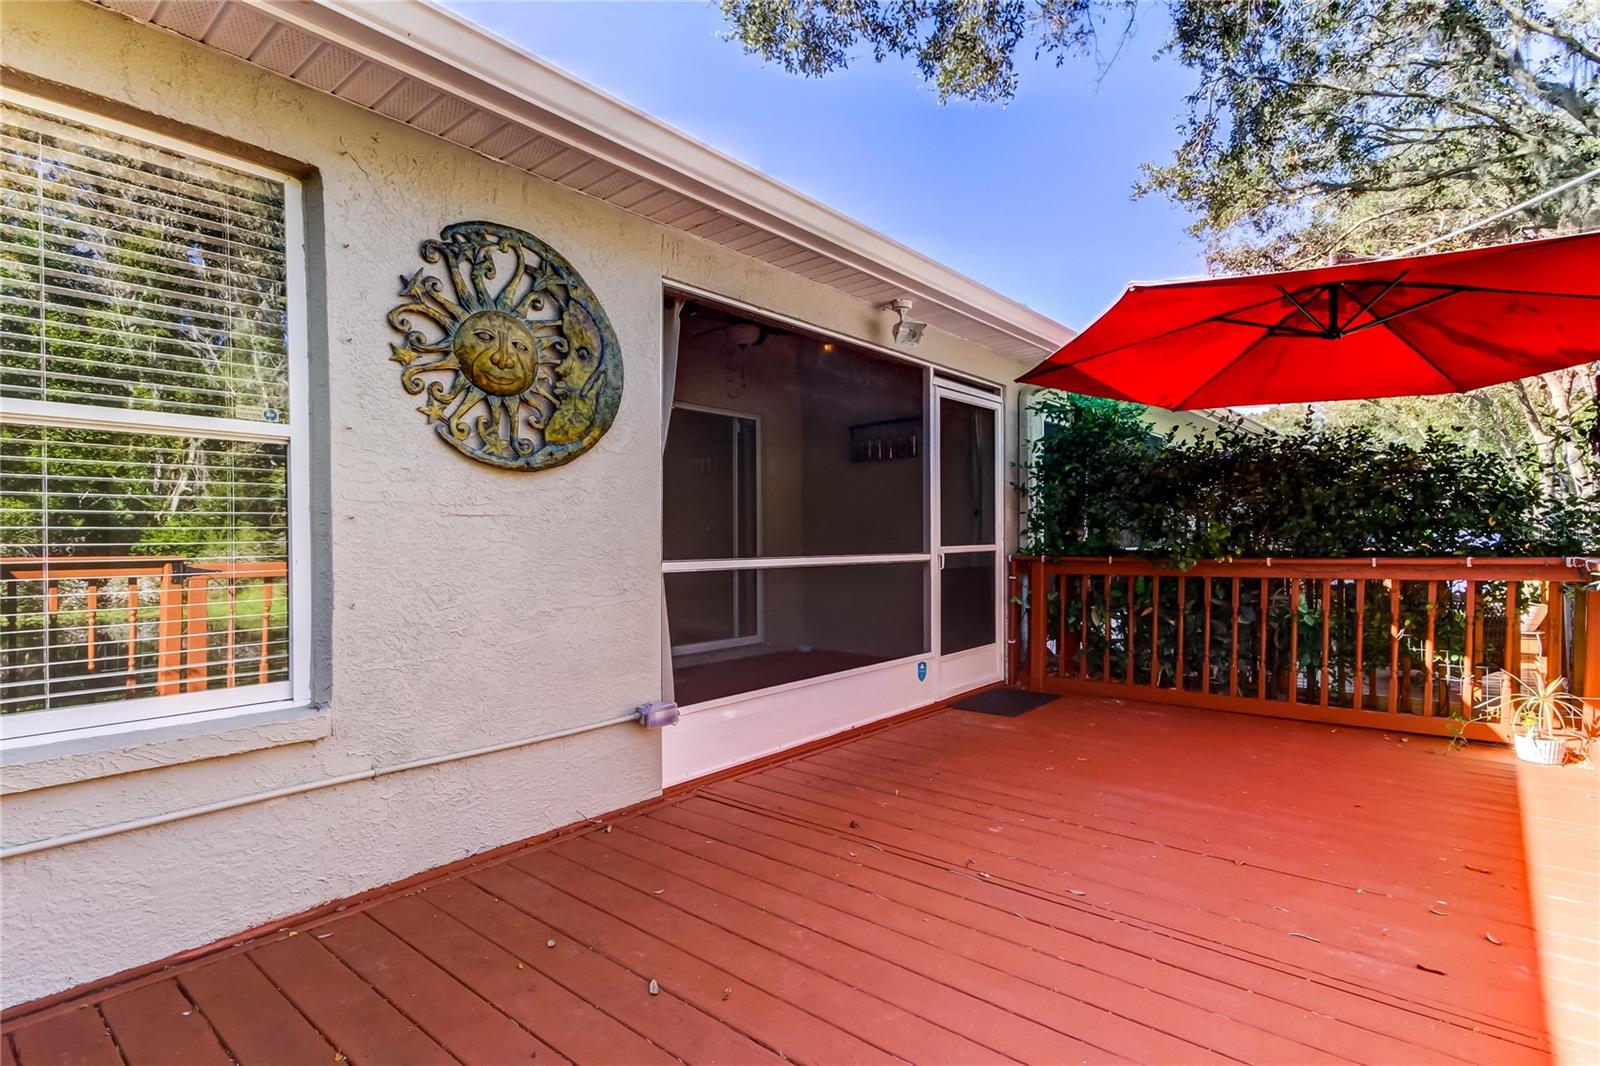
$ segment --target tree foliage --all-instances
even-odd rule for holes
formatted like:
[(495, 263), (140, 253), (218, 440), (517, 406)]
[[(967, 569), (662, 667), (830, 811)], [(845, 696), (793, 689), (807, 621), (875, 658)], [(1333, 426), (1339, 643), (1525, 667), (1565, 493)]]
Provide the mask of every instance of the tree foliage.
[[(1169, 34), (1162, 51), (1201, 75), (1197, 89), (1182, 103), (1181, 140), (1170, 159), (1147, 163), (1135, 193), (1164, 195), (1189, 209), (1214, 269), (1240, 272), (1322, 265), (1338, 253), (1392, 254), (1474, 224), (1600, 166), (1600, 0), (1165, 0)], [(1027, 46), (1060, 61), (1103, 54), (1103, 34), (1124, 32), (1140, 8), (1136, 0), (721, 0), (735, 36), (747, 49), (809, 76), (840, 69), (861, 55), (911, 57), (942, 99), (1004, 100), (1019, 91), (1014, 56)], [(1549, 504), (1600, 494), (1596, 454), (1594, 365), (1450, 399), (1444, 422), (1403, 402), (1383, 401), (1362, 410), (1395, 422), (1414, 445), (1429, 427), (1474, 426), (1505, 456), (1532, 455), (1537, 490)], [(1600, 227), (1600, 180), (1593, 180), (1436, 245), (1443, 248)]]
[[(1162, 50), (1202, 76), (1183, 108), (1181, 143), (1170, 160), (1148, 164), (1139, 191), (1163, 193), (1190, 209), (1217, 265), (1235, 269), (1279, 268), (1321, 262), (1340, 249), (1389, 253), (1483, 217), (1600, 165), (1600, 5), (1592, 0), (1166, 0), (1171, 32)], [(910, 58), (943, 99), (1006, 100), (1019, 91), (1014, 56), (1027, 46), (1058, 61), (1100, 55), (1108, 26), (1114, 37), (1132, 24), (1137, 0), (721, 0), (732, 35), (748, 49), (795, 72), (819, 77), (862, 56)], [(1591, 183), (1527, 209), (1471, 239), (1600, 223), (1600, 183)]]
[(1308, 420), (1296, 432), (1259, 434), (1226, 425), (1185, 440), (1155, 437), (1136, 406), (1046, 391), (1034, 403), (1045, 429), (1031, 449), (1024, 485), (1031, 506), (1024, 550), (1054, 556), (1137, 553), (1190, 565), (1198, 560), (1269, 556), (1328, 558), (1365, 556), (1548, 555), (1594, 550), (1600, 514), (1592, 504), (1547, 505), (1512, 463), (1496, 453), (1469, 449), (1430, 430), (1416, 443), (1382, 439), (1366, 427), (1320, 427)]
[(1596, 431), (1595, 379), (1591, 368), (1581, 367), (1463, 394), (1328, 402), (1306, 406), (1287, 405), (1256, 414), (1258, 420), (1282, 430), (1293, 430), (1309, 416), (1317, 425), (1331, 429), (1364, 428), (1381, 438), (1418, 445), (1431, 430), (1474, 450), (1492, 451), (1521, 470), (1545, 500), (1600, 498), (1600, 464), (1589, 443)]

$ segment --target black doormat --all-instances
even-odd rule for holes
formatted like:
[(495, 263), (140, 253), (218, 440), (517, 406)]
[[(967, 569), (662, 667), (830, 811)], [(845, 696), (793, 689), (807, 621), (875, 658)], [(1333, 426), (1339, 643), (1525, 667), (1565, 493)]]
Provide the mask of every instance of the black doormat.
[(953, 708), (1000, 716), (1015, 717), (1037, 708), (1058, 698), (1056, 694), (1011, 688), (996, 688), (970, 695), (952, 704)]

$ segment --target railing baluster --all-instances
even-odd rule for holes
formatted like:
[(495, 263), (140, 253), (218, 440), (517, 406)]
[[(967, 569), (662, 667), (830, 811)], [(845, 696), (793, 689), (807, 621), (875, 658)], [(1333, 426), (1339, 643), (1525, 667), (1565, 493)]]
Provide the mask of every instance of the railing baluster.
[(1269, 579), (1264, 576), (1260, 579), (1260, 591), (1258, 605), (1260, 617), (1260, 636), (1259, 659), (1257, 674), (1257, 698), (1263, 700), (1267, 699), (1268, 649), (1270, 641), (1269, 614)]
[(187, 580), (185, 612), (187, 677), (186, 686), (187, 691), (204, 691), (208, 686), (208, 605), (209, 579), (205, 576), (190, 575)]
[(236, 607), (237, 579), (230, 576), (227, 581), (227, 649), (226, 686), (231, 688), (236, 686)]
[(95, 672), (96, 665), (97, 620), (100, 583), (95, 580), (87, 580), (86, 585), (87, 642), (86, 647), (86, 667), (89, 672)]
[(1130, 686), (1136, 684), (1135, 657), (1135, 648), (1137, 619), (1136, 600), (1136, 575), (1130, 574), (1125, 579), (1125, 601), (1127, 617), (1125, 631), (1126, 648), (1125, 681)]
[(1089, 573), (1081, 573), (1079, 577), (1080, 615), (1080, 629), (1078, 647), (1078, 676), (1082, 679), (1088, 679), (1089, 648), (1087, 643), (1089, 620), (1089, 589), (1091, 579)]
[(1463, 639), (1462, 676), (1460, 693), (1461, 709), (1465, 717), (1471, 717), (1478, 702), (1474, 660), (1477, 622), (1476, 613), (1476, 582), (1469, 577), (1465, 583), (1465, 598), (1464, 602), (1465, 626)]
[(1364, 619), (1368, 581), (1364, 579), (1358, 579), (1354, 582), (1355, 602), (1354, 647), (1353, 658), (1354, 682), (1353, 686), (1352, 709), (1363, 710), (1365, 693), (1364, 662)]
[(1401, 630), (1400, 607), (1400, 581), (1396, 578), (1388, 581), (1390, 593), (1390, 629), (1391, 637), (1390, 674), (1388, 690), (1388, 713), (1392, 715), (1400, 713), (1400, 634)]
[(1300, 615), (1300, 598), (1301, 584), (1299, 578), (1291, 578), (1289, 585), (1290, 607), (1290, 623), (1289, 682), (1288, 701), (1292, 704), (1299, 704), (1299, 667), (1298, 662)]
[(1505, 628), (1505, 670), (1511, 677), (1521, 679), (1521, 641), (1522, 637), (1518, 604), (1520, 585), (1517, 581), (1508, 579), (1506, 583)]
[(1184, 690), (1186, 669), (1184, 652), (1186, 613), (1186, 589), (1188, 578), (1181, 570), (1177, 577), (1177, 604), (1175, 654), (1175, 679), (1174, 688), (1179, 691)]
[[(269, 674), (269, 653), (270, 617), (274, 583), (271, 579), (262, 579), (262, 586), (258, 675), (258, 683), (266, 684)], [(1043, 648), (1040, 648), (1038, 653), (1042, 655)]]
[(1229, 686), (1228, 695), (1233, 696), (1240, 695), (1238, 681), (1238, 664), (1240, 651), (1239, 638), (1239, 622), (1241, 583), (1239, 578), (1231, 578), (1232, 608), (1229, 666)]
[(1103, 577), (1102, 586), (1103, 628), (1103, 642), (1102, 681), (1110, 682), (1111, 644), (1112, 631), (1111, 614), (1111, 595), (1112, 581), (1109, 572)]
[(1541, 642), (1543, 661), (1540, 665), (1547, 680), (1567, 676), (1564, 659), (1566, 639), (1564, 629), (1565, 620), (1561, 589), (1552, 583), (1547, 581), (1539, 583), (1543, 602), (1548, 606), (1542, 627)]
[(1210, 576), (1204, 576), (1202, 580), (1204, 593), (1203, 598), (1205, 612), (1204, 617), (1203, 638), (1204, 650), (1202, 658), (1202, 672), (1203, 684), (1202, 691), (1206, 694), (1212, 694), (1212, 685), (1210, 656), (1212, 648), (1212, 589)]
[(178, 693), (181, 686), (180, 672), (182, 657), (182, 613), (181, 591), (171, 563), (162, 567), (158, 596), (157, 692), (162, 695)]
[(1161, 641), (1160, 631), (1161, 587), (1161, 578), (1159, 572), (1151, 572), (1151, 599), (1152, 603), (1151, 622), (1151, 647), (1149, 688), (1159, 688)]
[(1320, 705), (1325, 708), (1330, 704), (1331, 672), (1329, 658), (1330, 643), (1329, 632), (1331, 609), (1331, 579), (1324, 578), (1322, 582), (1322, 632), (1321, 637), (1322, 645), (1321, 652), (1322, 656), (1320, 692)]
[(137, 626), (140, 603), (140, 596), (137, 576), (127, 579), (127, 611), (128, 637), (126, 647), (126, 662), (127, 678), (124, 687), (133, 688), (137, 686), (136, 663), (136, 647), (138, 636)]

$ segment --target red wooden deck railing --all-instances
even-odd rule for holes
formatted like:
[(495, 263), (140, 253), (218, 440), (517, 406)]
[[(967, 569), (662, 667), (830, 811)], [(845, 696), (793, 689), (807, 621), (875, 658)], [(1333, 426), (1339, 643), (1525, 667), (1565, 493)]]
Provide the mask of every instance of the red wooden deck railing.
[(1600, 695), (1600, 660), (1592, 652), (1600, 625), (1600, 595), (1582, 588), (1589, 575), (1578, 561), (1558, 559), (1267, 559), (1204, 563), (1183, 570), (1132, 557), (1063, 558), (1014, 557), (1011, 565), (1010, 678), (1033, 689), (1117, 696), (1423, 734), (1502, 740), (1509, 738), (1508, 674), (1522, 680), (1565, 677), (1578, 694)]
[[(153, 609), (156, 622), (154, 692), (163, 695), (266, 682), (280, 656), (271, 653), (273, 605), (287, 576), (286, 562), (193, 560), (174, 556), (82, 556), (45, 559), (37, 557), (0, 557), (0, 589), (4, 590), (7, 617), (20, 619), (22, 601), (42, 597), (45, 628), (53, 628), (63, 609), (63, 585), (82, 603), (83, 659), (68, 666), (72, 673), (123, 673), (125, 689), (150, 688), (137, 664), (140, 656), (137, 628)], [(261, 590), (254, 617), (240, 618), (237, 601), (241, 582), (260, 582)], [(3, 656), (8, 667), (22, 668), (29, 649), (17, 634), (8, 632)], [(210, 618), (212, 590), (220, 585), (226, 598), (226, 628), (214, 633)], [(107, 662), (100, 652), (103, 644), (121, 645), (120, 662)], [(114, 626), (101, 623), (109, 596), (117, 601), (110, 609), (122, 615)], [(254, 645), (253, 670), (240, 670), (240, 649)], [(123, 630), (127, 638), (115, 642), (104, 635), (110, 629)], [(225, 642), (225, 658), (212, 656), (219, 638)], [(152, 597), (141, 591), (141, 581), (154, 584)]]

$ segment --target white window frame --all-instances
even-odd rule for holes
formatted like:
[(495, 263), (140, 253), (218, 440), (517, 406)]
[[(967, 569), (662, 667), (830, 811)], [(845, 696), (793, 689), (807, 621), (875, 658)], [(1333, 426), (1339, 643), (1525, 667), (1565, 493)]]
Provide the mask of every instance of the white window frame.
[(12, 750), (78, 733), (116, 733), (180, 719), (214, 721), (223, 729), (236, 717), (311, 705), (311, 581), (308, 405), (307, 287), (302, 187), (297, 177), (236, 157), (29, 94), (0, 88), (0, 99), (16, 105), (281, 184), (284, 194), (284, 210), (289, 416), (286, 421), (266, 422), (6, 397), (0, 418), (6, 424), (200, 436), (210, 439), (280, 443), (287, 447), (289, 679), (285, 681), (0, 715), (0, 748)]
[[(684, 410), (716, 415), (751, 423), (755, 433), (753, 485), (753, 497), (756, 550), (758, 559), (763, 539), (762, 476), (764, 436), (761, 415), (698, 404), (673, 402), (673, 410)], [(765, 641), (764, 608), (765, 580), (759, 570), (756, 575), (754, 604), (756, 627), (754, 634), (672, 646), (670, 651), (676, 655), (689, 655), (763, 645)], [(740, 504), (738, 474), (736, 469), (734, 509), (731, 518), (737, 523)], [(739, 604), (738, 587), (736, 583), (732, 603), (736, 620)]]

